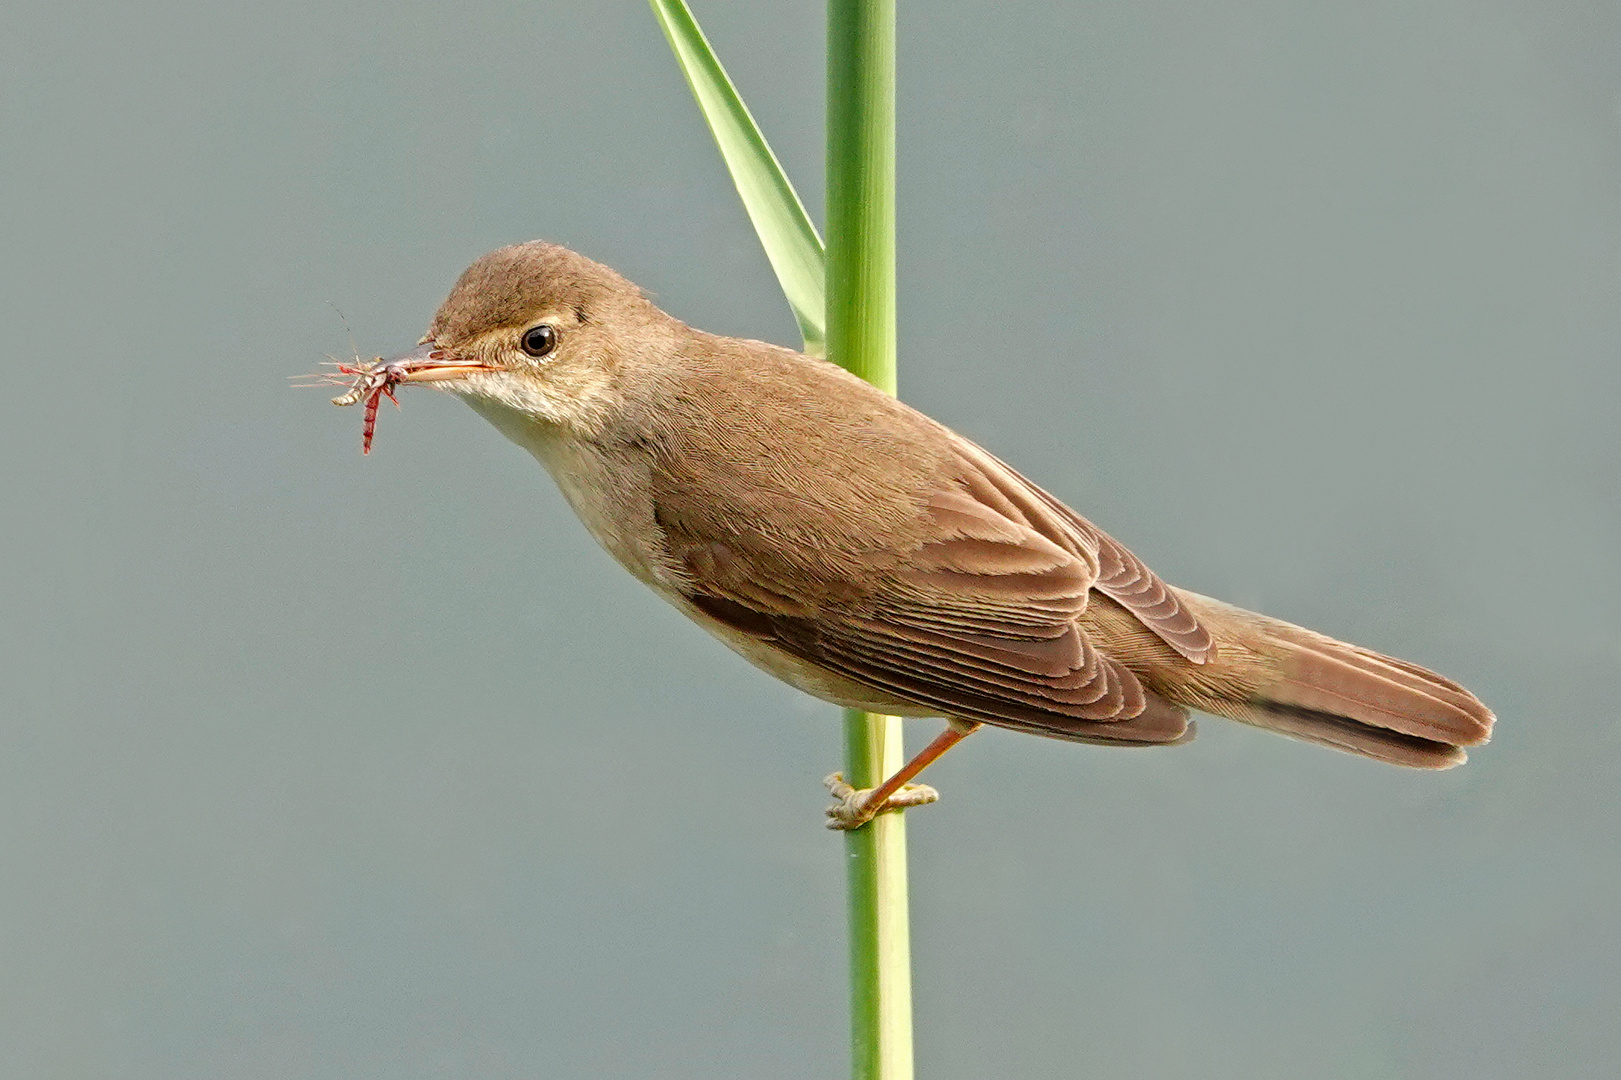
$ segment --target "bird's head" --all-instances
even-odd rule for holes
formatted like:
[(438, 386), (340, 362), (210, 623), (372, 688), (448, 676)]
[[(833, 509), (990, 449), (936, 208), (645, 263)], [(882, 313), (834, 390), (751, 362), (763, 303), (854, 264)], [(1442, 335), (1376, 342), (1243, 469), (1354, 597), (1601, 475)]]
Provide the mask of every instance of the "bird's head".
[(482, 412), (503, 411), (584, 434), (602, 429), (619, 405), (619, 375), (647, 352), (661, 347), (679, 325), (657, 309), (634, 285), (610, 269), (561, 246), (537, 241), (498, 249), (478, 259), (460, 276), (416, 350), (384, 362), (395, 365), (399, 383), (431, 383), (465, 397)]

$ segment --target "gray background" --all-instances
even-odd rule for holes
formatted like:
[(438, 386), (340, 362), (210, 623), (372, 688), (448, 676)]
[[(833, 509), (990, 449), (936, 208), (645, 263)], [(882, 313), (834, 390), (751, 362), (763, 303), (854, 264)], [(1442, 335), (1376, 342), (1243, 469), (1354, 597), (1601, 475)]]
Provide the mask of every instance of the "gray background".
[[(614, 265), (696, 326), (793, 343), (794, 327), (650, 13), (639, 3), (29, 3), (8, 7), (0, 73), (0, 300), (7, 377), (0, 405), (0, 1056), (6, 1077), (829, 1077), (846, 1068), (841, 844), (818, 821), (839, 741), (834, 714), (747, 667), (636, 585), (594, 547), (535, 464), (454, 399), (413, 391), (362, 460), (358, 417), (285, 380), (350, 347), (335, 302), (366, 355), (409, 346), (462, 266), (495, 245), (544, 235)], [(945, 801), (911, 817), (919, 1063), (923, 1077), (1610, 1078), (1621, 1072), (1621, 790), (1618, 404), (1621, 400), (1621, 8), (1586, 1), (1108, 3), (905, 3), (901, 31), (902, 380), (905, 397), (991, 447), (1120, 537), (1170, 580), (1434, 666), (1471, 686), (1500, 713), (1499, 737), (1462, 770), (1409, 774), (1214, 720), (1176, 751), (1110, 752), (990, 731), (934, 771)], [(697, 11), (814, 211), (820, 199), (821, 12), (814, 3), (707, 1)]]

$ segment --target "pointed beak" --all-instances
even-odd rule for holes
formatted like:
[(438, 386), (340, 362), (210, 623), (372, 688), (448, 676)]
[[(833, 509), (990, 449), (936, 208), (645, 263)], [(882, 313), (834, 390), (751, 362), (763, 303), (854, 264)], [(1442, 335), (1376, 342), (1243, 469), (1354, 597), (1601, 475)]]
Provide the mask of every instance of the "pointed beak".
[(410, 351), (382, 361), (377, 367), (390, 369), (399, 372), (399, 380), (403, 382), (422, 382), (445, 381), (461, 378), (470, 373), (496, 370), (488, 364), (456, 357), (429, 341)]

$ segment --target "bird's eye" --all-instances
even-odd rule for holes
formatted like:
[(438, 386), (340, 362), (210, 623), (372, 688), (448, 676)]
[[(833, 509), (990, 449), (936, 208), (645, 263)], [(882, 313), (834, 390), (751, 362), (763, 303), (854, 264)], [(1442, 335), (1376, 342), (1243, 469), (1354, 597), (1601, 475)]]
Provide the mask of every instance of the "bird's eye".
[(521, 341), (522, 350), (530, 356), (538, 358), (547, 355), (555, 348), (557, 337), (555, 330), (551, 325), (543, 323), (535, 326), (526, 331)]

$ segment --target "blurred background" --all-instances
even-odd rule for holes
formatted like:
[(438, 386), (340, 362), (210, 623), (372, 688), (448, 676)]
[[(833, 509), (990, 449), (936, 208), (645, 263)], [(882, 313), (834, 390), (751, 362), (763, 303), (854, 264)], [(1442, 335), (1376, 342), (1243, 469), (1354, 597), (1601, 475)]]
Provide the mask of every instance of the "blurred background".
[[(834, 1077), (846, 1070), (841, 840), (821, 828), (822, 778), (840, 754), (836, 713), (755, 672), (645, 591), (596, 549), (538, 466), (453, 398), (411, 391), (361, 458), (359, 416), (286, 379), (352, 347), (369, 356), (410, 346), (465, 263), (498, 244), (546, 236), (613, 265), (695, 326), (795, 344), (794, 325), (653, 18), (641, 2), (24, 3), (9, 6), (0, 77), (0, 308), (8, 373), (0, 408), (0, 1059), (11, 1078)], [(988, 730), (930, 773), (944, 801), (911, 817), (919, 1072), (925, 1077), (1606, 1078), (1621, 1074), (1621, 708), (1621, 308), (1621, 7), (1590, 1), (938, 3), (901, 9), (902, 395), (992, 449), (1122, 539), (1171, 581), (1435, 667), (1475, 689), (1500, 715), (1497, 740), (1445, 775), (1406, 773), (1209, 718), (1187, 748), (1115, 752)], [(695, 10), (816, 216), (821, 200), (822, 11), (815, 3), (698, 1)]]

